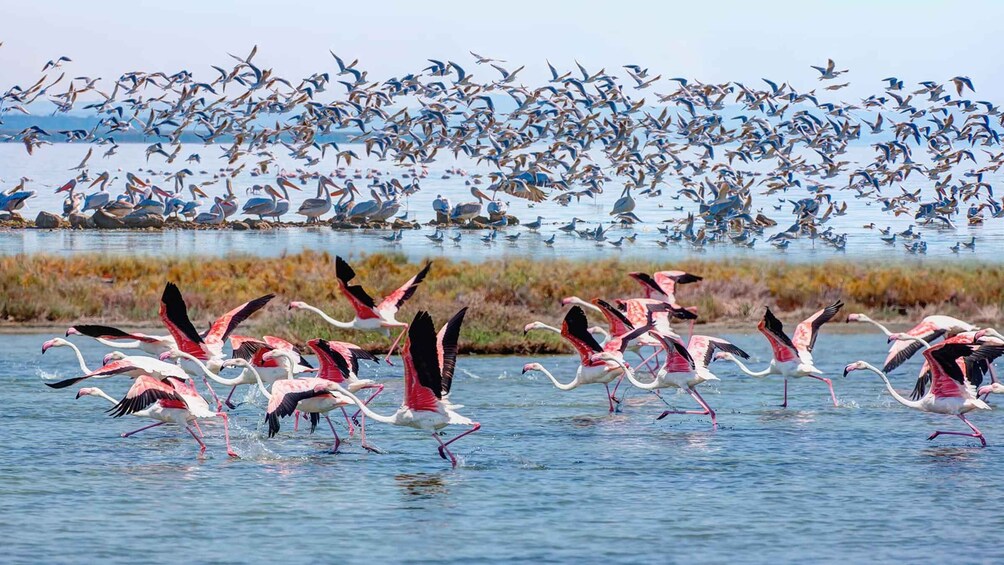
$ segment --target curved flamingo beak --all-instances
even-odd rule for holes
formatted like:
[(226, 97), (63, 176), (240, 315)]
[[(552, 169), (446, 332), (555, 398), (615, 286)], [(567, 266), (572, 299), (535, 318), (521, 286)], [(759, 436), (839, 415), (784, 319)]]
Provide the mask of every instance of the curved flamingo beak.
[(522, 374), (526, 374), (527, 372), (534, 371), (536, 366), (532, 363), (528, 363), (530, 364), (525, 364), (523, 368), (522, 369)]
[(994, 392), (993, 387), (992, 385), (984, 385), (986, 386), (981, 386), (978, 390), (978, 396), (981, 396), (990, 394)]
[(41, 350), (43, 354), (54, 345), (54, 340), (48, 340), (42, 344)]
[(851, 372), (858, 369), (857, 368), (854, 364), (850, 364), (846, 366), (845, 367), (843, 371), (843, 377), (845, 377)]
[(983, 329), (985, 330), (980, 330), (975, 333), (974, 338), (974, 342), (980, 340), (984, 338), (987, 332), (987, 330)]
[(79, 331), (74, 328), (76, 327), (71, 327), (66, 330), (65, 336), (68, 337), (72, 335), (82, 335)]
[(108, 365), (111, 360), (113, 355), (114, 354), (110, 353), (103, 357), (102, 362), (103, 365)]
[(171, 358), (172, 351), (167, 351), (162, 353), (157, 358), (161, 361), (166, 361)]

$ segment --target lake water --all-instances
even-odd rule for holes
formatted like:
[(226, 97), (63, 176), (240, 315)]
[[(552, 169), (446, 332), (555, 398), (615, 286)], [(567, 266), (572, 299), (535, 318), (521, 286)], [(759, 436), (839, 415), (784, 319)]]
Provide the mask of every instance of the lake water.
[[(609, 241), (637, 234), (637, 240), (619, 247), (567, 235), (556, 229), (578, 216), (582, 228), (609, 224), (611, 207), (620, 195), (622, 183), (616, 180), (608, 182), (603, 194), (565, 206), (549, 201), (535, 205), (509, 196), (510, 212), (527, 223), (542, 215), (545, 224), (538, 234), (514, 226), (500, 231), (504, 235), (521, 235), (513, 244), (501, 237), (488, 245), (479, 239), (485, 233), (448, 229), (447, 237), (462, 233), (460, 244), (447, 240), (443, 246), (434, 245), (424, 236), (433, 234), (434, 228), (406, 232), (401, 243), (384, 242), (385, 231), (336, 231), (326, 228), (292, 229), (266, 233), (188, 231), (151, 233), (0, 231), (0, 254), (101, 252), (158, 255), (221, 255), (239, 253), (273, 256), (309, 249), (345, 253), (357, 250), (402, 252), (414, 259), (430, 256), (454, 256), (476, 261), (501, 256), (553, 256), (587, 258), (608, 255), (631, 257), (664, 257), (667, 261), (696, 256), (784, 257), (794, 261), (813, 261), (842, 256), (877, 259), (909, 256), (899, 243), (892, 247), (880, 240), (878, 230), (863, 227), (872, 222), (901, 232), (915, 222), (909, 214), (896, 217), (881, 211), (880, 206), (856, 200), (847, 192), (835, 192), (835, 199), (848, 199), (848, 214), (831, 218), (825, 226), (849, 235), (846, 251), (838, 251), (803, 238), (783, 252), (771, 247), (762, 236), (752, 250), (725, 243), (698, 250), (687, 244), (672, 243), (665, 249), (655, 243), (664, 237), (657, 229), (684, 218), (698, 206), (687, 198), (671, 199), (680, 187), (675, 183), (663, 188), (662, 197), (649, 198), (635, 194), (637, 205), (635, 212), (644, 222), (628, 228), (614, 227), (608, 234)], [(9, 187), (22, 175), (32, 179), (28, 186), (39, 193), (22, 213), (30, 220), (41, 210), (61, 211), (63, 196), (52, 192), (73, 176), (67, 169), (77, 163), (87, 151), (82, 145), (60, 144), (45, 147), (29, 158), (20, 144), (0, 144), (0, 187)], [(1004, 244), (1004, 223), (990, 217), (984, 226), (970, 227), (959, 217), (956, 229), (922, 229), (923, 237), (928, 244), (928, 256), (944, 260), (960, 258), (1000, 261), (1002, 256), (993, 251)], [(466, 159), (444, 158), (429, 166), (429, 176), (421, 181), (422, 189), (404, 203), (410, 218), (426, 222), (435, 218), (430, 204), (441, 193), (455, 203), (473, 200), (462, 176), (442, 178), (448, 168), (459, 167), (471, 173), (489, 174), (493, 170)], [(122, 144), (115, 156), (101, 160), (99, 147), (91, 161), (92, 178), (105, 169), (120, 177), (111, 187), (112, 195), (121, 192), (126, 172), (144, 170), (141, 176), (157, 180), (186, 166), (183, 162), (167, 165), (155, 158), (146, 163), (143, 144)], [(199, 184), (212, 196), (224, 194), (224, 182), (205, 185), (219, 169), (218, 148), (185, 144), (180, 155), (201, 154), (203, 163), (186, 165), (193, 173), (188, 182)], [(792, 204), (780, 200), (806, 198), (804, 192), (755, 197), (754, 206), (779, 222), (778, 227), (767, 230), (766, 236), (787, 228), (793, 221)], [(374, 158), (364, 158), (348, 170), (376, 168), (386, 177), (401, 176), (405, 170)], [(241, 203), (248, 198), (244, 190), (255, 183), (274, 182), (274, 177), (253, 177), (246, 170), (234, 180)], [(902, 188), (932, 194), (933, 183), (916, 173), (902, 183)], [(847, 154), (850, 159), (863, 163), (872, 158), (872, 148), (854, 145)], [(304, 198), (315, 197), (315, 182), (290, 195), (293, 211)], [(953, 255), (948, 247), (976, 235), (977, 248)], [(293, 171), (298, 164), (279, 152), (278, 163)], [(552, 249), (541, 242), (557, 232), (557, 240)], [(325, 162), (325, 172), (335, 169), (333, 160)], [(995, 184), (999, 175), (993, 174), (984, 179)], [(363, 156), (364, 148), (347, 145)], [(354, 180), (362, 188), (369, 180)], [(286, 219), (303, 219), (291, 213)], [(364, 189), (362, 199), (371, 198)]]
[[(371, 424), (369, 436), (387, 454), (366, 454), (353, 437), (338, 456), (326, 453), (330, 437), (322, 423), (316, 434), (294, 433), (289, 419), (276, 439), (263, 439), (259, 398), (233, 411), (233, 441), (240, 460), (226, 458), (219, 424), (203, 424), (210, 450), (200, 459), (195, 442), (180, 430), (160, 427), (123, 440), (117, 435), (143, 424), (136, 418), (111, 419), (102, 412), (108, 404), (97, 397), (74, 400), (74, 389), (50, 390), (38, 378), (77, 375), (76, 363), (67, 348), (39, 354), (42, 335), (0, 335), (0, 377), (4, 384), (4, 425), (0, 427), (0, 529), (4, 562), (277, 562), (611, 562), (656, 563), (956, 562), (963, 546), (969, 562), (1002, 562), (1004, 551), (991, 534), (1004, 526), (996, 479), (1004, 464), (1004, 419), (998, 411), (971, 415), (990, 441), (986, 450), (967, 437), (926, 438), (935, 429), (960, 430), (954, 418), (916, 413), (892, 402), (877, 376), (860, 373), (841, 379), (842, 365), (860, 358), (881, 363), (886, 341), (878, 334), (826, 334), (817, 343), (817, 364), (834, 379), (840, 407), (831, 406), (823, 383), (803, 379), (790, 383), (790, 409), (780, 409), (782, 380), (753, 381), (720, 362), (713, 367), (722, 380), (701, 390), (719, 414), (720, 429), (713, 430), (707, 417), (673, 416), (655, 422), (663, 405), (656, 397), (633, 390), (620, 414), (608, 415), (601, 386), (561, 393), (542, 377), (520, 376), (525, 357), (461, 358), (453, 397), (484, 429), (455, 443), (462, 464), (454, 470), (436, 455), (434, 440), (416, 431)], [(382, 367), (376, 376), (389, 386), (373, 407), (389, 413), (401, 397), (400, 368)], [(761, 366), (769, 351), (761, 335), (726, 336), (759, 357), (753, 365)], [(570, 355), (541, 360), (565, 381), (576, 362)], [(909, 390), (918, 365), (914, 360), (893, 378), (899, 388)], [(127, 380), (102, 380), (100, 385), (117, 398), (128, 386)], [(97, 362), (105, 349), (82, 340), (88, 362)], [(689, 398), (669, 392), (668, 400), (681, 409), (692, 409)]]

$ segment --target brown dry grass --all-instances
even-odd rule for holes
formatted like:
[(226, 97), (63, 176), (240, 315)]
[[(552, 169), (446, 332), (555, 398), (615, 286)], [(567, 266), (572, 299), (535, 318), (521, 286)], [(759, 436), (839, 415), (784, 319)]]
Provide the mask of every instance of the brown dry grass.
[[(484, 353), (521, 353), (566, 351), (556, 336), (538, 332), (524, 338), (521, 327), (535, 319), (557, 324), (562, 314), (560, 298), (574, 294), (583, 298), (637, 296), (640, 287), (624, 273), (677, 268), (705, 276), (704, 282), (681, 289), (679, 301), (699, 307), (702, 322), (752, 325), (770, 304), (790, 323), (839, 297), (848, 304), (844, 312), (863, 311), (878, 319), (904, 321), (937, 311), (985, 324), (993, 324), (1004, 306), (1004, 266), (982, 264), (934, 265), (915, 263), (876, 264), (835, 261), (819, 264), (791, 264), (782, 262), (692, 260), (671, 264), (643, 260), (561, 261), (536, 262), (525, 258), (479, 263), (437, 261), (427, 279), (399, 317), (405, 321), (418, 309), (427, 309), (441, 322), (462, 306), (471, 306), (462, 341), (465, 351)], [(342, 320), (352, 317), (348, 304), (337, 292), (332, 255), (310, 252), (275, 259), (244, 257), (213, 258), (79, 257), (15, 256), (0, 258), (0, 318), (8, 327), (23, 324), (66, 324), (85, 321), (137, 326), (156, 326), (158, 298), (167, 280), (180, 285), (196, 324), (203, 328), (211, 318), (248, 299), (271, 292), (278, 298), (243, 329), (247, 333), (274, 334), (302, 342), (312, 337), (338, 337), (370, 347), (386, 346), (388, 341), (375, 334), (340, 334), (309, 312), (288, 313), (285, 304), (295, 299), (316, 305)], [(375, 295), (389, 292), (421, 268), (398, 255), (372, 255), (353, 262), (360, 282)]]

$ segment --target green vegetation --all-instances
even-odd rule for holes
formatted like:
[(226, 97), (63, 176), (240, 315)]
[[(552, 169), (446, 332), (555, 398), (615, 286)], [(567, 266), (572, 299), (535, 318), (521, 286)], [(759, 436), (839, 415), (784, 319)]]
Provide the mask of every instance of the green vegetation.
[[(845, 312), (863, 311), (878, 320), (907, 322), (938, 311), (982, 324), (995, 324), (1004, 304), (1004, 265), (961, 263), (953, 265), (904, 262), (889, 264), (834, 261), (818, 264), (793, 264), (776, 261), (689, 260), (674, 263), (611, 259), (596, 261), (534, 261), (529, 259), (497, 260), (478, 264), (438, 260), (425, 282), (398, 317), (405, 321), (420, 309), (428, 309), (440, 323), (462, 306), (471, 306), (462, 337), (463, 351), (483, 353), (535, 353), (567, 351), (557, 336), (539, 331), (523, 337), (522, 326), (536, 319), (557, 325), (562, 315), (561, 298), (574, 294), (583, 298), (640, 296), (640, 288), (626, 272), (679, 269), (705, 276), (704, 282), (683, 287), (678, 293), (679, 302), (700, 308), (700, 322), (750, 327), (761, 317), (763, 305), (771, 305), (790, 324), (838, 297), (848, 303)], [(166, 281), (179, 283), (197, 327), (206, 327), (213, 317), (248, 299), (271, 292), (278, 296), (272, 304), (241, 328), (244, 333), (278, 335), (301, 343), (312, 337), (338, 338), (374, 348), (386, 347), (390, 341), (376, 334), (339, 332), (309, 312), (289, 312), (285, 305), (292, 300), (306, 301), (341, 319), (351, 319), (351, 309), (336, 287), (333, 255), (308, 252), (275, 259), (236, 256), (223, 259), (78, 256), (73, 257), (15, 256), (0, 258), (0, 319), (5, 327), (60, 326), (76, 322), (99, 322), (133, 328), (155, 328), (160, 294)], [(360, 283), (374, 295), (389, 293), (422, 267), (398, 255), (372, 255), (352, 262)]]

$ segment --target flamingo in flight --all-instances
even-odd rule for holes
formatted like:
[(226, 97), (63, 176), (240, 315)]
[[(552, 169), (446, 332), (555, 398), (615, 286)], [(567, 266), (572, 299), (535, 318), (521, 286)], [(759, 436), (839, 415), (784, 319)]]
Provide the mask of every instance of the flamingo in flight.
[(119, 349), (139, 349), (149, 354), (156, 356), (176, 346), (174, 339), (169, 335), (165, 336), (155, 336), (137, 332), (126, 332), (117, 328), (99, 325), (81, 325), (72, 326), (66, 330), (66, 336), (75, 335), (80, 335), (93, 338), (103, 345)]
[[(182, 401), (169, 398), (161, 398), (144, 409), (130, 413), (134, 416), (152, 419), (157, 422), (132, 431), (120, 434), (122, 438), (126, 438), (142, 431), (166, 424), (174, 424), (186, 427), (193, 423), (198, 431), (196, 420), (188, 410)], [(110, 402), (113, 406), (117, 406), (119, 402), (98, 387), (84, 387), (78, 390), (76, 397), (78, 399), (84, 396), (92, 396), (102, 398)], [(201, 429), (198, 436), (202, 436)]]
[[(221, 418), (223, 421), (226, 446), (228, 455), (232, 457), (238, 456), (231, 448), (227, 413), (221, 412), (213, 412), (191, 382), (170, 378), (163, 381), (147, 376), (139, 376), (121, 401), (107, 411), (116, 418), (129, 414), (141, 413), (152, 405), (162, 400), (175, 401), (164, 407), (179, 408), (184, 407), (191, 419)], [(184, 424), (186, 429), (200, 445), (200, 453), (206, 451), (206, 446), (187, 423), (187, 417)]]
[[(344, 342), (313, 339), (306, 343), (316, 354), (320, 365), (317, 377), (337, 383), (348, 389), (352, 393), (367, 389), (375, 389), (365, 401), (367, 405), (384, 390), (384, 385), (369, 379), (359, 379), (358, 374), (360, 360), (377, 361), (376, 357), (355, 344)], [(350, 435), (353, 433), (352, 422), (343, 409)]]
[(797, 326), (792, 340), (785, 333), (781, 321), (776, 318), (768, 307), (757, 328), (767, 339), (773, 349), (773, 357), (768, 367), (762, 371), (754, 372), (748, 368), (732, 354), (726, 351), (721, 353), (721, 358), (731, 361), (744, 373), (750, 376), (759, 378), (778, 373), (784, 377), (784, 399), (781, 407), (787, 407), (787, 382), (789, 378), (809, 377), (827, 383), (834, 406), (838, 406), (831, 380), (822, 376), (822, 371), (815, 367), (811, 353), (821, 326), (832, 319), (844, 305), (839, 300), (818, 311)]
[[(977, 346), (954, 343), (942, 343), (924, 350), (923, 355), (931, 369), (933, 386), (920, 400), (911, 400), (899, 395), (884, 372), (864, 361), (858, 361), (845, 366), (844, 375), (856, 370), (868, 370), (882, 377), (891, 396), (902, 405), (921, 411), (956, 416), (971, 429), (972, 433), (949, 431), (936, 431), (927, 438), (931, 440), (941, 435), (959, 435), (978, 439), (984, 448), (987, 444), (983, 434), (964, 415), (976, 409), (989, 410), (990, 406), (978, 398), (975, 384), (972, 379), (982, 379), (982, 373), (992, 360), (1004, 353), (1004, 346), (994, 345)], [(958, 359), (963, 359), (965, 365), (974, 368), (967, 376), (959, 366)]]
[(627, 274), (642, 285), (645, 298), (658, 300), (668, 303), (674, 311), (688, 311), (695, 315), (690, 321), (690, 333), (693, 334), (693, 327), (697, 312), (696, 307), (685, 307), (679, 304), (675, 294), (678, 285), (692, 284), (703, 280), (703, 277), (682, 271), (669, 270), (657, 272), (651, 275), (641, 272), (631, 272)]
[(684, 390), (703, 408), (699, 411), (664, 410), (656, 419), (660, 420), (671, 414), (710, 415), (713, 427), (717, 427), (716, 414), (695, 388), (698, 384), (720, 379), (707, 368), (719, 352), (727, 352), (748, 360), (749, 356), (744, 350), (725, 340), (707, 336), (693, 335), (687, 347), (677, 340), (656, 334), (662, 343), (667, 354), (665, 361), (651, 382), (642, 382), (636, 379), (632, 371), (621, 361), (607, 353), (601, 353), (596, 357), (618, 363), (629, 381), (638, 388), (653, 391), (663, 388), (676, 388)]
[(43, 382), (50, 388), (60, 389), (68, 387), (90, 378), (100, 379), (109, 378), (116, 375), (122, 375), (134, 378), (145, 375), (159, 379), (174, 378), (181, 380), (189, 380), (189, 375), (179, 367), (153, 358), (141, 356), (125, 356), (117, 352), (105, 356), (102, 366), (92, 371), (86, 365), (81, 353), (75, 345), (61, 338), (46, 341), (42, 346), (42, 354), (54, 347), (70, 347), (76, 355), (81, 369), (85, 374), (80, 376), (53, 382)]
[(321, 310), (304, 302), (294, 301), (289, 304), (289, 310), (299, 309), (311, 311), (317, 314), (330, 324), (341, 329), (352, 329), (364, 331), (378, 331), (390, 336), (390, 328), (404, 328), (394, 341), (386, 357), (387, 362), (404, 334), (408, 325), (395, 319), (399, 309), (415, 292), (430, 270), (432, 262), (427, 262), (423, 269), (378, 304), (360, 285), (350, 284), (356, 273), (348, 263), (339, 256), (336, 256), (336, 274), (340, 290), (353, 307), (356, 317), (350, 322), (342, 322), (333, 318)]
[[(455, 315), (443, 330), (437, 335), (431, 316), (426, 311), (419, 311), (407, 329), (407, 336), (402, 353), (404, 368), (405, 393), (402, 405), (394, 414), (388, 416), (376, 413), (363, 401), (337, 383), (332, 383), (357, 404), (365, 416), (378, 422), (422, 430), (430, 433), (439, 444), (439, 455), (445, 459), (449, 459), (453, 467), (457, 467), (457, 459), (448, 447), (460, 439), (479, 430), (482, 425), (458, 413), (459, 406), (448, 401), (452, 386), (452, 371), (455, 365), (462, 315)], [(447, 441), (441, 439), (438, 432), (449, 425), (471, 426), (471, 428)]]
[[(263, 307), (273, 298), (275, 294), (268, 294), (243, 304), (226, 313), (215, 321), (207, 332), (200, 334), (193, 325), (188, 315), (186, 304), (177, 286), (169, 281), (163, 291), (159, 313), (160, 317), (174, 339), (179, 350), (207, 363), (214, 371), (218, 371), (224, 359), (223, 346), (225, 341), (238, 325)], [(186, 358), (181, 365), (189, 374), (198, 374), (198, 369)], [(204, 376), (204, 381), (217, 404), (218, 411), (223, 405)]]
[(567, 391), (589, 384), (603, 384), (606, 388), (610, 413), (615, 412), (615, 399), (609, 388), (609, 383), (623, 374), (621, 367), (608, 359), (597, 358), (597, 354), (605, 353), (623, 358), (623, 353), (630, 342), (634, 341), (637, 337), (651, 330), (652, 326), (648, 324), (620, 336), (613, 336), (602, 347), (588, 330), (588, 321), (582, 308), (576, 304), (567, 312), (560, 329), (548, 325), (538, 321), (527, 324), (524, 329), (524, 334), (534, 330), (543, 330), (557, 333), (575, 348), (579, 356), (580, 362), (573, 380), (567, 383), (561, 383), (545, 368), (540, 363), (528, 363), (522, 369), (523, 374), (534, 371), (543, 373), (559, 390)]
[(869, 323), (875, 326), (887, 336), (891, 346), (882, 370), (886, 374), (890, 373), (908, 360), (915, 354), (943, 337), (951, 337), (964, 332), (973, 332), (979, 329), (971, 324), (950, 316), (938, 315), (927, 316), (918, 324), (905, 332), (891, 332), (886, 327), (863, 314), (853, 313), (848, 316), (847, 321)]
[[(311, 365), (296, 352), (294, 345), (287, 341), (273, 336), (264, 336), (262, 340), (243, 336), (230, 336), (233, 358), (243, 358), (256, 367), (262, 380), (269, 385), (280, 379), (287, 378), (288, 374), (287, 362), (292, 363), (291, 372), (294, 375), (317, 371)], [(235, 408), (231, 400), (238, 386), (242, 384), (254, 385), (256, 381), (255, 376), (245, 369), (238, 379), (226, 379), (227, 382), (235, 382), (224, 402), (231, 409)], [(272, 357), (266, 361), (264, 357), (265, 353), (276, 349), (283, 349), (296, 354), (289, 357)], [(209, 375), (209, 371), (205, 368), (204, 373), (211, 379), (222, 384), (222, 381)], [(197, 360), (190, 359), (193, 363)]]
[[(268, 437), (272, 439), (280, 430), (279, 419), (292, 415), (297, 411), (309, 414), (311, 426), (310, 431), (314, 431), (322, 415), (327, 421), (335, 439), (331, 452), (338, 453), (341, 442), (336, 430), (327, 413), (333, 410), (352, 404), (353, 401), (341, 392), (338, 384), (331, 381), (315, 377), (299, 379), (285, 379), (274, 382), (270, 390), (266, 388), (255, 366), (241, 357), (224, 361), (223, 367), (239, 366), (255, 375), (259, 390), (269, 399), (266, 411), (265, 420), (268, 426)], [(271, 350), (264, 354), (265, 360), (281, 356), (292, 356), (291, 352), (283, 350)], [(364, 443), (363, 447), (371, 449)]]

